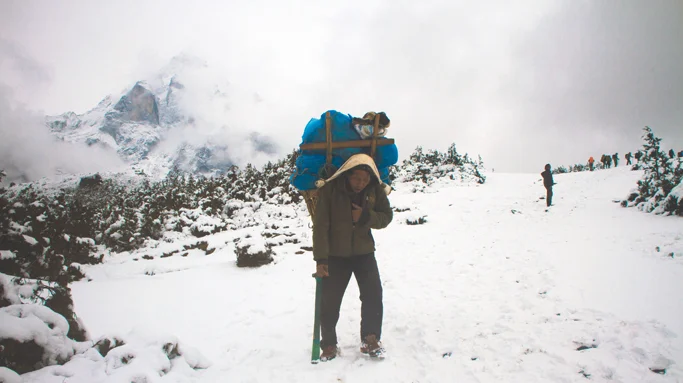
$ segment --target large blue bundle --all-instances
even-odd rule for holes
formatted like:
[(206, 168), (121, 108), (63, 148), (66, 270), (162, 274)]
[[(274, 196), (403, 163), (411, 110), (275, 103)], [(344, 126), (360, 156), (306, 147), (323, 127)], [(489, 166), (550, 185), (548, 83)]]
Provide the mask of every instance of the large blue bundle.
[[(325, 166), (326, 156), (325, 154), (302, 154), (297, 159), (295, 164), (296, 168), (294, 173), (290, 177), (290, 184), (300, 190), (311, 190), (315, 189), (315, 181), (321, 178), (321, 172)], [(338, 156), (333, 156), (331, 161), (334, 170), (339, 169), (346, 160)], [(331, 176), (330, 173), (327, 177)]]
[(398, 150), (395, 144), (379, 146), (376, 147), (376, 154), (374, 158), (378, 170), (382, 168), (387, 168), (397, 163), (398, 161)]
[[(325, 161), (326, 157), (324, 148), (320, 150), (302, 150), (296, 162), (296, 169), (290, 177), (290, 184), (299, 190), (315, 190), (315, 181), (323, 177), (328, 177), (332, 174), (324, 174)], [(352, 116), (330, 109), (332, 142), (358, 140), (362, 139), (352, 124)], [(383, 183), (390, 184), (389, 175), (389, 167), (398, 162), (398, 150), (395, 144), (381, 146), (376, 146), (375, 161)], [(309, 121), (304, 130), (302, 137), (302, 144), (321, 142), (326, 142), (326, 131), (325, 127), (326, 113), (323, 113), (320, 118), (314, 118)], [(337, 169), (350, 157), (355, 154), (362, 153), (370, 154), (370, 148), (337, 148), (332, 150), (332, 171)]]
[[(331, 121), (331, 125), (332, 142), (359, 140), (361, 139), (360, 135), (355, 131), (352, 125), (352, 117), (330, 109)], [(302, 143), (326, 142), (326, 131), (325, 127), (326, 119), (326, 113), (323, 113), (320, 118), (314, 118), (309, 121), (305, 128), (302, 138)], [(347, 159), (353, 155), (361, 152), (361, 148), (344, 148), (342, 149), (333, 149), (332, 154)], [(319, 154), (321, 150), (304, 150), (301, 154)]]

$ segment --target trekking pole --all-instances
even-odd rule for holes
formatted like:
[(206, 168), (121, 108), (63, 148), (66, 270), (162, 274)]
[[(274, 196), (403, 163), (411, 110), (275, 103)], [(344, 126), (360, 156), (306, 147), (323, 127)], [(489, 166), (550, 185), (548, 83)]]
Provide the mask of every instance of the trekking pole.
[(311, 275), (315, 278), (316, 282), (315, 302), (314, 319), (314, 328), (312, 348), (311, 363), (316, 365), (320, 359), (320, 315), (322, 296), (322, 277), (317, 277), (316, 274)]

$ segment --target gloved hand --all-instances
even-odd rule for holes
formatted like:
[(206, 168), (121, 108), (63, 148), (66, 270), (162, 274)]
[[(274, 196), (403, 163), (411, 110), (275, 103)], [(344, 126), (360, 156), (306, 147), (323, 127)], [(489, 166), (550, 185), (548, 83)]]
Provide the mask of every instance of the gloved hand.
[(317, 264), (316, 269), (316, 273), (313, 274), (314, 277), (328, 277), (329, 275), (328, 265), (326, 264)]
[(354, 203), (352, 203), (352, 219), (353, 223), (357, 223), (359, 220), (361, 216), (363, 211), (362, 207)]

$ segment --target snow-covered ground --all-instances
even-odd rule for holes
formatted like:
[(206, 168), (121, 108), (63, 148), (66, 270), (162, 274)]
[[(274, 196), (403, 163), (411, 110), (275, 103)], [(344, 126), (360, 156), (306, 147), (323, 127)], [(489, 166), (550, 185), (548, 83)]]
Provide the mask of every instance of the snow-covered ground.
[[(412, 193), (402, 184), (389, 197), (393, 206), (406, 211), (396, 212), (392, 225), (375, 233), (377, 256), (384, 288), (384, 313), (383, 341), (389, 356), (383, 361), (368, 360), (358, 354), (360, 305), (357, 286), (351, 282), (344, 300), (338, 330), (343, 355), (331, 362), (310, 364), (313, 319), (314, 287), (312, 254), (300, 248), (310, 245), (310, 220), (303, 204), (293, 217), (271, 221), (295, 233), (301, 243), (275, 246), (275, 263), (256, 269), (236, 268), (233, 238), (245, 235), (240, 231), (225, 232), (202, 238), (214, 252), (208, 255), (198, 249), (146, 261), (142, 255), (166, 252), (183, 244), (172, 243), (133, 254), (110, 257), (105, 264), (85, 268), (90, 280), (72, 284), (75, 308), (93, 338), (116, 335), (129, 342), (127, 364), (91, 355), (61, 367), (24, 375), (24, 381), (67, 382), (392, 382), (678, 382), (683, 380), (683, 218), (650, 215), (612, 202), (624, 198), (642, 174), (622, 168), (612, 170), (556, 175), (554, 206), (546, 211), (540, 174), (489, 174), (485, 186), (465, 186), (441, 181), (423, 193)], [(144, 350), (164, 344), (162, 339), (176, 339), (185, 357), (181, 367), (169, 369)], [(246, 229), (257, 239), (264, 227)], [(423, 217), (427, 222), (418, 226), (405, 224)], [(661, 375), (650, 370), (666, 370)]]

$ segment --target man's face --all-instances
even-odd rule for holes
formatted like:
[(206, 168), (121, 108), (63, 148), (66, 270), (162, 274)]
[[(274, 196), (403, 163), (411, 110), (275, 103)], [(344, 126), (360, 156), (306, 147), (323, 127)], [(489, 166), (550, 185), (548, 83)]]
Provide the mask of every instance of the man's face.
[(351, 189), (356, 193), (360, 192), (370, 183), (371, 177), (367, 171), (364, 170), (354, 169), (348, 178)]

